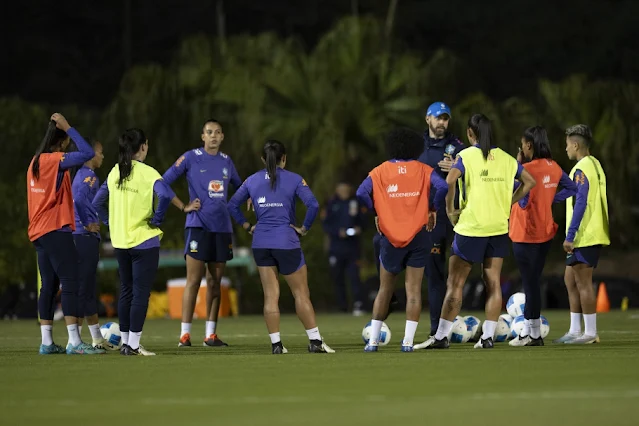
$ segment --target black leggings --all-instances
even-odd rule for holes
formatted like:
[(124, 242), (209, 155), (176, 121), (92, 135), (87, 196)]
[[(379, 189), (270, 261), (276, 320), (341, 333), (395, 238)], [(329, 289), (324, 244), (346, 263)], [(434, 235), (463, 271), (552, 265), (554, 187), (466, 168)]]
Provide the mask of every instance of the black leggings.
[(543, 243), (513, 243), (513, 251), (519, 269), (526, 298), (525, 310), (524, 315), (525, 319), (536, 319), (540, 317), (541, 303), (541, 292), (540, 281), (552, 240)]
[(62, 287), (62, 308), (64, 316), (76, 317), (81, 316), (78, 295), (79, 290), (78, 275), (78, 257), (72, 234), (71, 232), (54, 231), (40, 237), (33, 242), (36, 249), (38, 262), (42, 283), (38, 304), (39, 313), (42, 320), (53, 320), (56, 297), (60, 284)]
[(157, 272), (159, 261), (159, 247), (146, 249), (116, 249), (115, 252), (118, 263), (121, 284), (118, 306), (118, 311), (120, 330), (124, 332), (141, 332), (146, 318), (151, 289)]
[(96, 281), (97, 267), (99, 260), (99, 252), (100, 240), (93, 235), (85, 234), (75, 234), (74, 238), (79, 260), (78, 266), (79, 282), (79, 292), (78, 292), (80, 307), (80, 316), (84, 316), (89, 317), (97, 313), (97, 283)]

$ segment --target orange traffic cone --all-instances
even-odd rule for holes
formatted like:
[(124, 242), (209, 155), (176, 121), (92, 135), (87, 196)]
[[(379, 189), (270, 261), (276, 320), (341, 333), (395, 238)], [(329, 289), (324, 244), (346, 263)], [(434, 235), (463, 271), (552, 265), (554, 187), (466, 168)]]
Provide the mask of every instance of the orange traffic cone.
[(605, 283), (601, 282), (599, 285), (597, 299), (596, 312), (599, 313), (610, 312), (610, 303), (608, 297)]

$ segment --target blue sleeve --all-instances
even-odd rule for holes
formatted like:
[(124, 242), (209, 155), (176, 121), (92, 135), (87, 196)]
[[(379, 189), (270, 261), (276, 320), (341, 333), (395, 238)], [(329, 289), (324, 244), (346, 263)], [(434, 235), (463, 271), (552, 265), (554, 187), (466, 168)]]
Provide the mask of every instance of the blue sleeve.
[(77, 189), (73, 192), (74, 205), (83, 226), (88, 226), (90, 222), (90, 218), (88, 212), (93, 212), (97, 217), (97, 213), (91, 202), (91, 187), (88, 182), (83, 181), (78, 183)]
[(230, 182), (234, 187), (236, 190), (241, 187), (242, 183), (242, 181), (232, 161), (230, 161)]
[(374, 209), (373, 200), (371, 196), (373, 192), (373, 184), (372, 179), (369, 175), (360, 185), (356, 192), (356, 196), (363, 205), (369, 209)]
[(431, 185), (435, 192), (435, 194), (433, 198), (434, 210), (438, 210), (445, 205), (445, 198), (448, 192), (448, 185), (444, 179), (433, 169), (431, 176)]
[(562, 189), (556, 193), (552, 203), (557, 203), (562, 202), (571, 197), (575, 196), (577, 193), (577, 185), (570, 178), (567, 173), (562, 171), (562, 176), (560, 180), (559, 185)]
[(319, 211), (319, 204), (317, 200), (311, 190), (303, 179), (298, 183), (296, 190), (296, 195), (300, 198), (307, 208), (307, 209), (303, 225), (308, 231), (313, 223)]
[(244, 204), (249, 198), (248, 179), (237, 190), (231, 198), (227, 204), (227, 208), (231, 216), (237, 224), (242, 225), (248, 221), (241, 210), (240, 206)]
[(77, 145), (78, 151), (64, 153), (60, 165), (60, 169), (67, 169), (81, 165), (93, 158), (95, 154), (94, 150), (74, 128), (69, 128), (67, 132), (68, 135), (73, 141)]
[(574, 206), (572, 219), (567, 233), (566, 240), (569, 242), (574, 242), (576, 234), (580, 226), (586, 209), (589, 187), (589, 183), (586, 176), (581, 170), (577, 170), (575, 174), (575, 181), (577, 188), (576, 200)]
[(92, 204), (96, 211), (99, 218), (107, 227), (109, 223), (108, 208), (109, 190), (106, 180), (99, 189), (94, 198)]
[(155, 193), (159, 199), (157, 207), (154, 214), (149, 223), (154, 226), (159, 227), (162, 223), (173, 198), (175, 197), (175, 194), (168, 184), (161, 179), (159, 179), (154, 182), (153, 189)]
[(515, 177), (515, 179), (520, 179), (521, 175), (522, 174), (524, 169), (523, 165), (518, 162), (517, 163), (517, 169)]
[(177, 159), (175, 163), (168, 169), (167, 169), (162, 178), (165, 183), (170, 186), (181, 176), (188, 170), (188, 165), (187, 152)]
[(462, 150), (466, 148), (466, 147), (458, 138), (455, 143), (455, 150), (453, 154), (453, 158), (455, 158)]
[(451, 168), (453, 168), (457, 169), (461, 172), (461, 176), (464, 176), (465, 172), (465, 168), (463, 164), (463, 160), (462, 157), (458, 156), (457, 156), (453, 165)]

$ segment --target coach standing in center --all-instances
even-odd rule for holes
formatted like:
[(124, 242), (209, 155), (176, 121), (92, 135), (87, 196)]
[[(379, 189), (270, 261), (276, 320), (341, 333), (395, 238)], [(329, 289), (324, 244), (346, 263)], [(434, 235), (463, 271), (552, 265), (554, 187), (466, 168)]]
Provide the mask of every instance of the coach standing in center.
[[(457, 137), (448, 131), (449, 122), (451, 118), (451, 111), (448, 105), (441, 102), (435, 102), (428, 107), (425, 119), (428, 128), (424, 134), (424, 150), (418, 160), (432, 167), (444, 180), (447, 176), (457, 155), (465, 146)], [(429, 252), (426, 265), (426, 274), (428, 281), (428, 297), (431, 323), (430, 336), (434, 335), (438, 327), (439, 319), (446, 290), (446, 249), (449, 245), (449, 238), (453, 233), (453, 228), (447, 216), (445, 207), (441, 207), (437, 212), (436, 225), (432, 232), (428, 233), (429, 243)]]

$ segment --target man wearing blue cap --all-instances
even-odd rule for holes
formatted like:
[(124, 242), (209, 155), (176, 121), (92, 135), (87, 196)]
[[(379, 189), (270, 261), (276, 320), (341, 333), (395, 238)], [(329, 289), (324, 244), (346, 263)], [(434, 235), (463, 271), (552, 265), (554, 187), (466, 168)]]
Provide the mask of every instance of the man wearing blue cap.
[[(428, 107), (425, 118), (428, 128), (424, 135), (424, 151), (419, 158), (420, 161), (434, 168), (439, 175), (445, 179), (452, 166), (457, 155), (465, 146), (456, 136), (447, 131), (451, 117), (451, 110), (445, 103), (435, 102)], [(452, 234), (452, 226), (446, 214), (445, 206), (437, 212), (436, 226), (429, 234), (430, 253), (427, 260), (426, 269), (426, 274), (428, 281), (428, 294), (431, 323), (430, 335), (434, 335), (438, 327), (439, 320), (446, 291), (446, 249), (449, 245), (449, 238)]]

